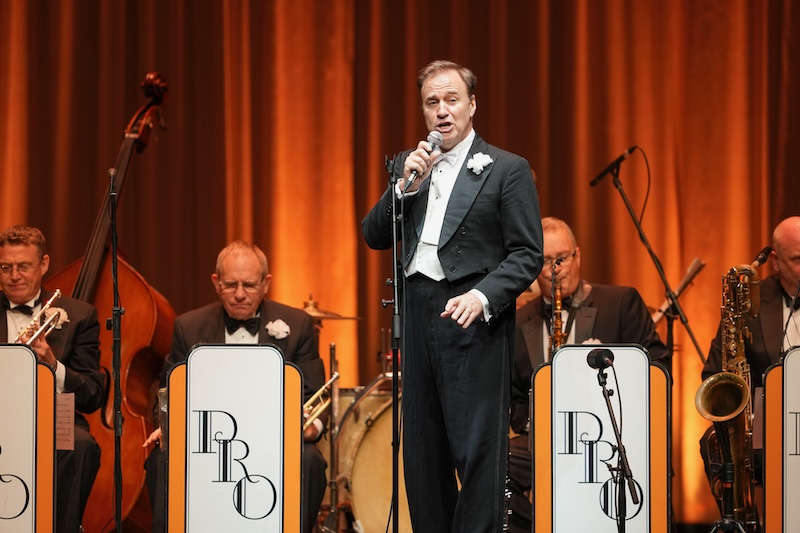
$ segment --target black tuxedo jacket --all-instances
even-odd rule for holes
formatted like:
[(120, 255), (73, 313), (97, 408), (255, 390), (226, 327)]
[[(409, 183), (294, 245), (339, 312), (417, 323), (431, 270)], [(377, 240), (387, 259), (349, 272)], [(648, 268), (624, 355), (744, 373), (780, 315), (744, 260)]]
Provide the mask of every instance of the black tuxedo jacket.
[[(63, 295), (53, 306), (62, 308), (66, 311), (69, 321), (60, 329), (55, 329), (48, 335), (47, 341), (57, 358), (66, 368), (64, 392), (75, 393), (75, 406), (77, 411), (90, 413), (101, 407), (105, 399), (105, 377), (99, 367), (99, 326), (96, 309), (92, 305)], [(9, 308), (9, 302), (5, 295), (0, 292), (0, 342), (7, 343), (13, 340), (16, 331), (9, 340), (6, 312)], [(41, 301), (45, 302), (51, 295), (42, 290)]]
[[(313, 323), (313, 319), (304, 311), (269, 300), (264, 300), (261, 305), (258, 344), (271, 344), (281, 349), (285, 360), (296, 364), (300, 369), (303, 376), (304, 400), (309, 397), (325, 383), (324, 367), (318, 351), (318, 333)], [(216, 302), (188, 312), (176, 318), (170, 354), (165, 361), (161, 384), (166, 383), (166, 373), (177, 364), (186, 360), (193, 346), (199, 344), (221, 344), (225, 343), (224, 308), (220, 302)], [(279, 340), (267, 334), (266, 323), (278, 319), (282, 320), (290, 327), (290, 334), (285, 338)]]
[[(592, 338), (611, 344), (639, 344), (647, 350), (652, 361), (664, 360), (667, 355), (667, 349), (658, 336), (649, 313), (638, 292), (635, 288), (593, 284), (588, 295), (574, 311), (575, 344), (579, 344)], [(522, 431), (528, 419), (528, 393), (533, 369), (544, 363), (543, 328), (543, 299), (538, 298), (529, 302), (517, 311), (515, 357), (512, 378), (512, 406), (511, 425), (518, 433)]]
[[(746, 341), (746, 355), (751, 367), (751, 382), (753, 387), (762, 386), (764, 373), (769, 366), (780, 361), (783, 339), (783, 290), (780, 284), (778, 277), (773, 275), (763, 280), (760, 284), (760, 312), (758, 318), (748, 318), (747, 322), (752, 335), (752, 341)], [(719, 328), (712, 342), (708, 357), (702, 372), (703, 380), (721, 370), (721, 336)]]
[[(538, 199), (530, 166), (525, 159), (488, 144), (476, 134), (454, 185), (446, 211), (438, 245), (438, 255), (447, 279), (452, 283), (473, 276), (478, 280), (474, 286), (487, 297), (491, 315), (497, 316), (509, 307), (513, 310), (516, 297), (532, 283), (542, 267), (542, 234)], [(363, 221), (362, 228), (368, 246), (375, 249), (386, 249), (392, 247), (391, 208), (393, 191), (387, 190)], [(429, 177), (422, 184), (417, 195), (406, 197), (404, 230), (397, 234), (406, 239), (404, 265), (408, 266), (416, 250), (425, 217), (430, 181)], [(487, 154), (494, 160), (477, 175), (467, 168), (467, 163), (478, 151)], [(395, 159), (395, 171), (401, 174), (407, 152)]]

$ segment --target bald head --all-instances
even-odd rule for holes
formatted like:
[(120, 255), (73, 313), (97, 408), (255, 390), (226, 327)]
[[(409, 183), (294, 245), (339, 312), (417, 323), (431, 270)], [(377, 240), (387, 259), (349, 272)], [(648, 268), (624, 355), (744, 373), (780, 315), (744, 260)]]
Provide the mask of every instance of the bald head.
[(794, 294), (800, 283), (800, 216), (793, 216), (785, 219), (778, 224), (773, 233), (773, 251), (772, 255), (774, 271), (779, 275), (780, 281), (787, 293)]

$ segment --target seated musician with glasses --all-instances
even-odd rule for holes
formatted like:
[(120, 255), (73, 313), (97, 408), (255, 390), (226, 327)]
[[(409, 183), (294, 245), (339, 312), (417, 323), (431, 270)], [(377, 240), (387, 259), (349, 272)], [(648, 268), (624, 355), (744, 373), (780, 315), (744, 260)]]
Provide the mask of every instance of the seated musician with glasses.
[(633, 288), (589, 283), (581, 278), (581, 250), (571, 229), (564, 221), (553, 217), (542, 218), (544, 266), (537, 280), (542, 294), (517, 310), (514, 364), (512, 371), (511, 426), (518, 435), (510, 441), (509, 477), (511, 496), (510, 532), (531, 532), (531, 505), (529, 499), (532, 472), (528, 440), (530, 417), (528, 396), (533, 369), (550, 360), (550, 329), (553, 312), (553, 272), (561, 293), (561, 319), (564, 344), (601, 343), (630, 343), (642, 345), (649, 353), (651, 360), (664, 360), (667, 356), (667, 349), (658, 336), (649, 313), (638, 292)]
[[(175, 365), (186, 360), (193, 346), (197, 344), (271, 344), (280, 348), (285, 360), (296, 364), (303, 374), (304, 402), (325, 383), (324, 367), (318, 351), (318, 332), (312, 318), (304, 311), (281, 304), (266, 298), (271, 281), (266, 255), (256, 246), (243, 241), (234, 241), (220, 251), (211, 281), (220, 300), (181, 315), (175, 320), (171, 351), (164, 364), (162, 384), (166, 382), (166, 374)], [(302, 530), (307, 533), (312, 530), (326, 485), (325, 460), (314, 444), (319, 438), (324, 428), (324, 420), (318, 419), (304, 431), (304, 445), (302, 463)], [(166, 502), (166, 453), (156, 448), (146, 462), (148, 487), (153, 507), (153, 532), (165, 532)], [(144, 447), (154, 443), (162, 436), (158, 428), (145, 442)]]
[[(74, 449), (57, 451), (56, 474), (57, 487), (55, 524), (57, 533), (77, 533), (89, 495), (100, 465), (100, 449), (89, 431), (88, 421), (79, 413), (91, 413), (103, 405), (105, 379), (99, 367), (99, 326), (96, 309), (92, 305), (63, 296), (51, 304), (63, 311), (66, 320), (46, 336), (40, 334), (30, 345), (39, 360), (54, 371), (56, 393), (74, 393), (75, 418)], [(35, 226), (11, 226), (0, 234), (0, 312), (0, 343), (27, 342), (34, 330), (25, 331), (52, 295), (42, 287), (42, 280), (49, 268), (45, 237)]]

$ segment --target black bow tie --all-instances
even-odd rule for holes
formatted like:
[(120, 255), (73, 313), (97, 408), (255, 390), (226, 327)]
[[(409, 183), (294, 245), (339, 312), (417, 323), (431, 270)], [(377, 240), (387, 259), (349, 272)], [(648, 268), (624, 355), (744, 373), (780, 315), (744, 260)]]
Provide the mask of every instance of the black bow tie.
[(32, 306), (25, 304), (19, 305), (12, 307), (11, 302), (4, 298), (5, 302), (5, 306), (11, 311), (19, 312), (28, 315), (32, 315), (34, 307), (41, 304), (41, 298), (35, 300), (34, 305)]
[(260, 320), (258, 316), (243, 320), (236, 319), (231, 317), (225, 312), (224, 317), (225, 326), (228, 334), (232, 334), (241, 327), (243, 327), (252, 335), (256, 335), (259, 328)]
[(793, 299), (793, 298), (784, 292), (783, 294), (785, 305), (790, 309), (794, 309), (796, 312), (800, 307), (800, 298)]
[[(549, 319), (553, 314), (553, 304), (543, 301), (543, 306), (542, 311), (544, 317)], [(562, 310), (567, 310), (571, 307), (572, 301), (571, 295), (570, 297), (562, 298)]]

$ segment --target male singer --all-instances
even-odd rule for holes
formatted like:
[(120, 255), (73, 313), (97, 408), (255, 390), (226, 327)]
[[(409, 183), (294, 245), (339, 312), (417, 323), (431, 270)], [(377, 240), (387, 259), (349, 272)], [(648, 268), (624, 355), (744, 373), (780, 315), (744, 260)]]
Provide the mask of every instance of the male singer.
[[(513, 353), (515, 299), (535, 278), (542, 266), (542, 240), (537, 193), (527, 160), (489, 145), (472, 130), (476, 106), (476, 77), (469, 69), (441, 59), (422, 68), (418, 80), (426, 128), (440, 132), (443, 144), (434, 151), (426, 140), (402, 155), (396, 168), (403, 171), (396, 190), (386, 192), (361, 224), (368, 246), (381, 250), (392, 246), (391, 195), (405, 196), (405, 218), (400, 228), (404, 244), (405, 308), (403, 359), (403, 441), (405, 477), (411, 520), (415, 532), (491, 532), (501, 530), (506, 466), (511, 357)], [(462, 488), (457, 489), (456, 472)]]
[[(57, 478), (55, 532), (60, 533), (78, 533), (86, 504), (100, 465), (100, 449), (89, 431), (88, 421), (78, 412), (90, 413), (100, 408), (105, 396), (104, 377), (99, 368), (99, 326), (96, 309), (89, 304), (63, 296), (52, 305), (65, 311), (67, 322), (52, 331), (46, 339), (39, 337), (31, 345), (39, 360), (54, 371), (56, 393), (74, 393), (75, 410), (74, 449), (57, 451)], [(20, 330), (25, 328), (50, 296), (42, 287), (42, 280), (49, 268), (49, 256), (46, 252), (46, 239), (38, 228), (27, 226), (12, 226), (0, 234), (0, 343), (12, 343)]]

